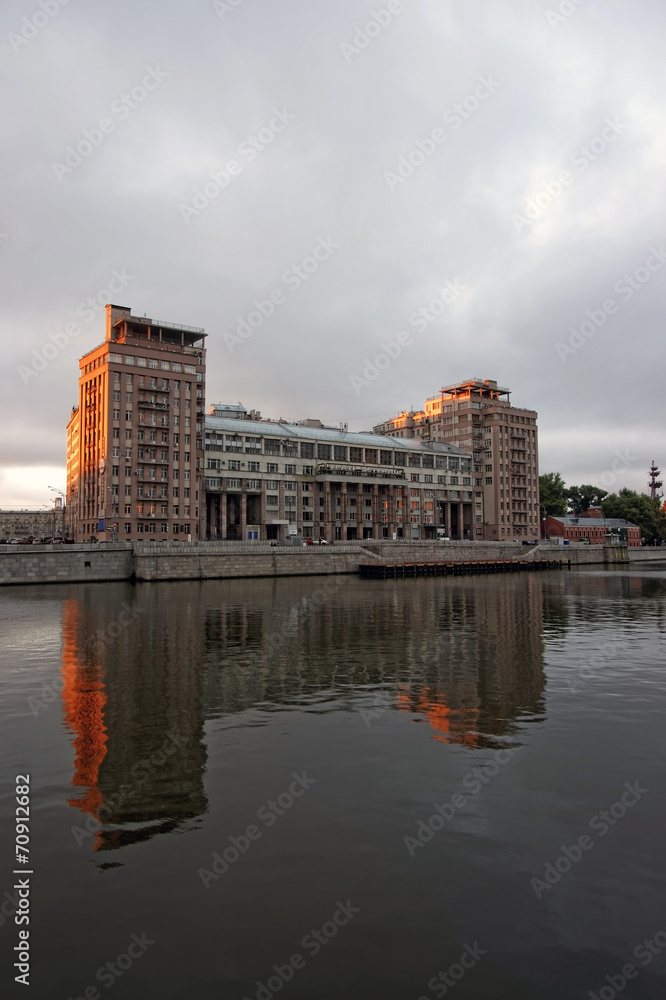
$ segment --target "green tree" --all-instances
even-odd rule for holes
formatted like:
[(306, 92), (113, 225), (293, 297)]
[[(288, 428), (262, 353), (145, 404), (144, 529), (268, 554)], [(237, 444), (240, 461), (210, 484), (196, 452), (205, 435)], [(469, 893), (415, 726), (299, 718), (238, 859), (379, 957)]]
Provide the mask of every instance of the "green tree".
[(566, 485), (559, 472), (542, 474), (539, 478), (541, 516), (544, 518), (548, 515), (555, 516), (564, 516), (567, 512), (567, 490)]
[(605, 517), (620, 518), (628, 520), (641, 527), (642, 536), (647, 543), (661, 542), (666, 538), (666, 515), (658, 498), (653, 499), (645, 494), (639, 494), (624, 487), (618, 494), (611, 494), (604, 499), (601, 505)]
[(579, 515), (593, 506), (599, 506), (602, 502), (604, 498), (608, 496), (608, 492), (589, 484), (569, 487), (566, 493), (570, 512), (575, 515)]

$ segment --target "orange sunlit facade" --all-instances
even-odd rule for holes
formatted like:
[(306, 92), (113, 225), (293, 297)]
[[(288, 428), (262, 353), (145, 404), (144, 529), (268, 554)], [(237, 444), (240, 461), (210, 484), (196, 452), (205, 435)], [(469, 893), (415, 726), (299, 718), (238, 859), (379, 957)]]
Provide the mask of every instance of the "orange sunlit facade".
[(199, 538), (203, 506), (201, 477), (204, 463), (205, 331), (133, 315), (128, 307), (106, 305), (106, 340), (80, 359), (79, 398), (67, 426), (67, 505), (70, 516), (70, 529), (76, 541), (100, 540), (183, 540)]

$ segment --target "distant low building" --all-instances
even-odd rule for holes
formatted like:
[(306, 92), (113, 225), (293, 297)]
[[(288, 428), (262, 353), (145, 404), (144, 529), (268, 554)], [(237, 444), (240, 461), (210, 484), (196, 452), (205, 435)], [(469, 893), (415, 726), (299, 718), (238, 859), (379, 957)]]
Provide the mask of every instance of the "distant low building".
[(10, 541), (14, 538), (64, 538), (65, 534), (64, 513), (62, 504), (58, 504), (51, 509), (13, 510), (0, 510), (0, 539), (4, 541)]
[(640, 527), (626, 520), (618, 518), (605, 518), (595, 511), (594, 513), (586, 512), (585, 515), (556, 517), (550, 515), (546, 516), (545, 528), (546, 538), (561, 538), (574, 542), (580, 542), (592, 544), (604, 544), (614, 539), (633, 547), (642, 545)]

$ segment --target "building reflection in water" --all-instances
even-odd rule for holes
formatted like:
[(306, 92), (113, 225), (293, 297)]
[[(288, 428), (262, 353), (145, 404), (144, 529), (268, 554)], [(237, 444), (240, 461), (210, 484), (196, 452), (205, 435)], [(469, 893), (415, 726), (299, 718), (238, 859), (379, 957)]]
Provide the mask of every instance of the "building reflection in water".
[(516, 720), (544, 715), (543, 578), (516, 576), (500, 578), (464, 578), (442, 581), (352, 581), (318, 598), (296, 595), (289, 601), (287, 581), (282, 581), (273, 597), (260, 607), (255, 586), (242, 601), (246, 581), (240, 581), (232, 603), (211, 602), (205, 610), (204, 625), (207, 711), (217, 716), (250, 708), (315, 703), (318, 711), (340, 709), (340, 699), (353, 709), (364, 701), (370, 711), (376, 703), (368, 693), (382, 691), (381, 705), (413, 713), (429, 723), (437, 740), (476, 747), (500, 745), (517, 729)]
[(74, 788), (81, 793), (70, 798), (96, 851), (108, 850), (198, 821), (208, 808), (203, 783), (206, 760), (202, 729), (206, 720), (223, 718), (226, 725), (265, 725), (269, 713), (292, 707), (319, 712), (395, 710), (428, 725), (433, 740), (481, 749), (519, 740), (521, 727), (545, 717), (544, 643), (567, 636), (591, 600), (637, 597), (625, 614), (640, 616), (647, 610), (645, 600), (662, 596), (665, 581), (610, 573), (592, 577), (562, 572), (437, 580), (367, 581), (347, 577), (244, 580), (74, 587), (64, 605), (63, 694), (65, 723), (74, 736)]
[(71, 598), (65, 601), (63, 619), (63, 698), (65, 723), (74, 736), (75, 764), (72, 786), (85, 789), (82, 795), (70, 798), (67, 803), (83, 813), (78, 841), (91, 843), (97, 852), (116, 848), (192, 822), (208, 810), (203, 785), (206, 754), (203, 742), (203, 713), (196, 666), (197, 639), (195, 617), (182, 608), (174, 621), (171, 609), (158, 604), (153, 590), (151, 603), (141, 605), (130, 586), (111, 584), (82, 593), (81, 599)]

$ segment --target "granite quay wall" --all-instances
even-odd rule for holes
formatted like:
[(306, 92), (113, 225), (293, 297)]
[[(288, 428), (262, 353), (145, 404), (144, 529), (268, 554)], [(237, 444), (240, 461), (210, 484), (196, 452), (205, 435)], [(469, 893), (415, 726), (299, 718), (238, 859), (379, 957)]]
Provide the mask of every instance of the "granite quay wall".
[(503, 542), (459, 542), (366, 540), (327, 546), (272, 546), (268, 543), (226, 542), (175, 543), (149, 542), (84, 544), (49, 546), (0, 545), (0, 585), (70, 582), (95, 582), (138, 579), (144, 581), (314, 575), (356, 574), (361, 563), (398, 563), (450, 561), (487, 561), (499, 559), (562, 559), (574, 565), (666, 561), (666, 549), (628, 549), (618, 546), (568, 546), (541, 544), (535, 547)]
[(629, 561), (633, 563), (654, 562), (666, 562), (666, 545), (656, 547), (648, 546), (640, 548), (635, 547), (629, 548)]
[(131, 543), (119, 543), (115, 544), (87, 545), (82, 544), (49, 546), (15, 545), (0, 545), (0, 585), (40, 583), (117, 581), (130, 579), (133, 572), (133, 556)]

